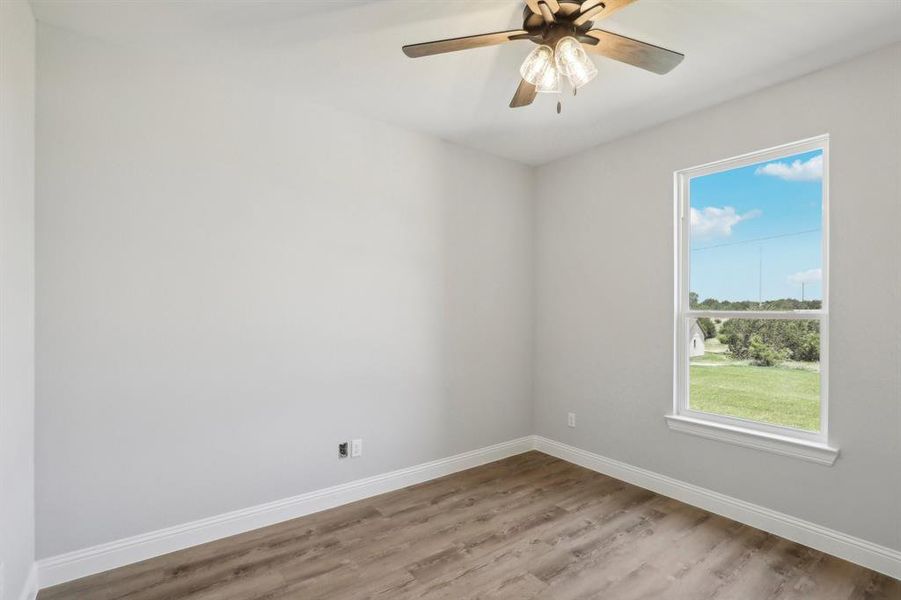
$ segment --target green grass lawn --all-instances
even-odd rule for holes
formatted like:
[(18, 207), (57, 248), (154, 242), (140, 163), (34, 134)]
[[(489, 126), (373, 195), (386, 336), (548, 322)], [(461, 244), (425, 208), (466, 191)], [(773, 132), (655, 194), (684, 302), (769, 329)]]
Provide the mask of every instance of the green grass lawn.
[(694, 364), (698, 363), (703, 364), (737, 364), (738, 362), (733, 359), (729, 354), (723, 353), (708, 352), (703, 355), (691, 358), (691, 363)]
[(730, 360), (730, 356), (717, 353), (708, 353), (703, 356), (691, 358), (690, 371), (690, 407), (695, 410), (749, 419), (808, 430), (819, 430), (819, 404), (820, 386), (819, 373), (813, 370), (773, 367), (760, 367)]

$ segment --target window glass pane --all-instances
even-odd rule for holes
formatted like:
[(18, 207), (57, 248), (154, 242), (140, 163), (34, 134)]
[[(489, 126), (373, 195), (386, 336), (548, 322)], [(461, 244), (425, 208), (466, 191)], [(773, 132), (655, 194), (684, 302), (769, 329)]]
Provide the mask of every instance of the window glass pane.
[(689, 319), (688, 349), (689, 359), (689, 408), (698, 411), (752, 420), (811, 431), (820, 431), (820, 322), (815, 320), (707, 319)]
[(823, 150), (817, 150), (694, 178), (690, 182), (690, 308), (706, 310), (789, 310), (821, 308), (822, 290)]

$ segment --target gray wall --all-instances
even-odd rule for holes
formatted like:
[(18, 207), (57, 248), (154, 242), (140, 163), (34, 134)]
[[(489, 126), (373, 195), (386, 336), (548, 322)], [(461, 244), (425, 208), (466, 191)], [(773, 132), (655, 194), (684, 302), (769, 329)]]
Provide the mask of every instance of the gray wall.
[[(807, 519), (890, 547), (901, 548), (901, 321), (901, 250), (899, 46), (739, 99), (534, 171), (423, 136), (304, 102), (303, 89), (291, 94), (242, 85), (241, 76), (212, 64), (193, 67), (42, 26), (39, 31), (38, 150), (38, 556), (46, 557), (508, 440), (533, 431), (595, 452)], [(663, 420), (672, 403), (672, 174), (673, 170), (823, 133), (832, 133), (832, 228), (831, 437), (843, 456), (830, 468), (669, 432)], [(337, 463), (335, 441), (363, 436), (365, 457)], [(578, 429), (566, 428), (567, 411), (579, 413)]]
[(3, 566), (0, 580), (4, 580), (2, 600), (19, 599), (34, 560), (34, 227), (35, 22), (26, 0), (3, 0), (0, 4), (0, 562)]
[[(535, 432), (610, 457), (824, 525), (896, 549), (901, 549), (901, 215), (901, 46), (896, 46), (742, 98), (540, 168), (535, 219)], [(673, 171), (824, 133), (831, 133), (831, 257), (830, 438), (843, 452), (835, 466), (830, 468), (669, 431), (662, 417), (671, 411), (673, 391)], [(578, 428), (566, 428), (566, 411), (578, 413)]]
[[(45, 557), (439, 458), (531, 433), (531, 214), (530, 169), (427, 137), (305, 103), (302, 88), (291, 96), (240, 84), (241, 77), (212, 63), (196, 69), (43, 26), (39, 29), (38, 136), (38, 399), (37, 422), (38, 557)], [(336, 441), (364, 437), (364, 457), (337, 462)]]

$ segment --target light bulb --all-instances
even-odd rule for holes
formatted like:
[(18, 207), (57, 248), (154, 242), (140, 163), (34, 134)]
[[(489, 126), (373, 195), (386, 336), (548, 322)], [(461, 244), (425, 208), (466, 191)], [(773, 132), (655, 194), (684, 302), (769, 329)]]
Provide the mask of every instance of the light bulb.
[(529, 54), (523, 63), (520, 70), (522, 78), (530, 84), (538, 86), (540, 81), (546, 76), (546, 73), (549, 69), (554, 70), (554, 52), (552, 48), (546, 45), (540, 45)]
[(554, 53), (557, 70), (568, 78), (573, 88), (578, 89), (594, 79), (598, 73), (597, 69), (577, 39), (570, 37), (564, 37), (558, 42)]
[(560, 87), (559, 74), (555, 66), (551, 64), (545, 70), (541, 78), (536, 85), (537, 92), (544, 93), (560, 93)]

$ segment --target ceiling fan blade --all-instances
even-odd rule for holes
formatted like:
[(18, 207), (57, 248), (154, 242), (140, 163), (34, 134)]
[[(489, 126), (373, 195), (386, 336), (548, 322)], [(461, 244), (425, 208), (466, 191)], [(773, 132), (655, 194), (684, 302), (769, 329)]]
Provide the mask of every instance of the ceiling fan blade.
[(537, 87), (522, 79), (510, 103), (510, 108), (516, 108), (530, 105), (535, 99), (537, 95)]
[(542, 16), (546, 23), (550, 24), (556, 21), (554, 14), (546, 3), (542, 2), (538, 5)]
[(540, 4), (545, 3), (554, 15), (560, 10), (560, 6), (557, 0), (526, 0), (526, 3), (532, 12), (537, 15), (541, 15)]
[[(596, 20), (605, 19), (621, 9), (635, 2), (637, 0), (586, 0), (581, 6), (580, 10), (581, 14), (577, 21), (577, 25), (592, 20)], [(592, 16), (586, 19), (584, 17), (591, 11)]]
[(592, 29), (585, 34), (597, 39), (598, 43), (594, 45), (582, 45), (587, 52), (601, 55), (659, 74), (666, 74), (678, 65), (684, 58), (683, 54), (630, 38), (599, 29)]
[(581, 26), (586, 23), (593, 20), (604, 12), (606, 9), (603, 4), (600, 4), (584, 12), (572, 22), (577, 27)]
[(415, 58), (476, 48), (501, 44), (516, 39), (526, 39), (527, 32), (523, 30), (506, 31), (456, 38), (403, 46), (403, 51), (408, 57)]

